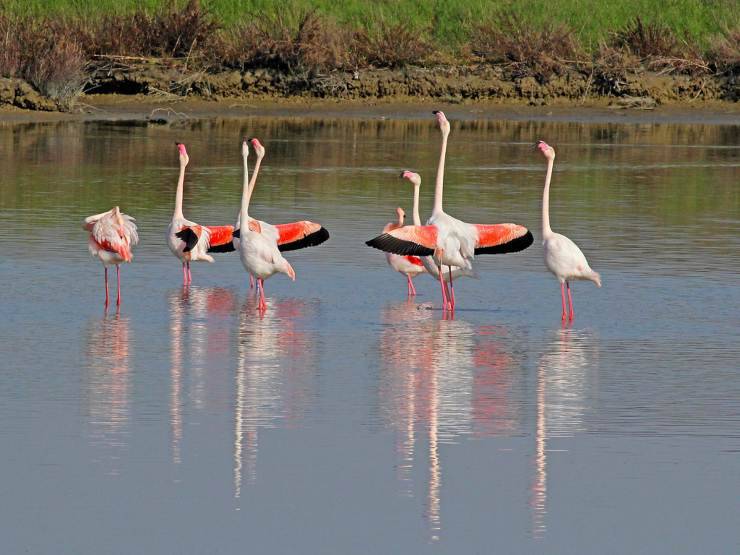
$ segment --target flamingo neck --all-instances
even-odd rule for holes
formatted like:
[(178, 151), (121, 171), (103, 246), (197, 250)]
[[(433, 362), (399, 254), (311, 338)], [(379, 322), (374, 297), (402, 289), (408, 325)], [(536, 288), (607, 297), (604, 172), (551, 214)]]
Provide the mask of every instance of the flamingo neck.
[(443, 183), (447, 141), (449, 132), (442, 132), (442, 142), (435, 185), (435, 192), (434, 199), (433, 214), (443, 213)]
[(420, 216), (419, 211), (419, 197), (420, 185), (414, 185), (413, 208), (413, 222), (416, 227), (422, 225)]
[(543, 238), (545, 238), (552, 235), (552, 231), (550, 226), (549, 211), (549, 192), (552, 173), (554, 163), (554, 159), (548, 159), (546, 178), (543, 194), (542, 209), (542, 230)]
[(175, 207), (174, 211), (173, 218), (184, 219), (182, 208), (183, 202), (184, 177), (186, 164), (181, 161), (180, 164), (180, 169), (177, 187), (176, 192)]
[(247, 156), (243, 156), (243, 167), (244, 171), (243, 182), (243, 187), (240, 211), (240, 222), (243, 227), (248, 221), (248, 211), (251, 195), (249, 185), (248, 164), (248, 160)]
[(249, 188), (249, 194), (250, 200), (253, 193), (256, 183), (258, 173), (261, 165), (262, 157), (258, 157), (248, 186)]

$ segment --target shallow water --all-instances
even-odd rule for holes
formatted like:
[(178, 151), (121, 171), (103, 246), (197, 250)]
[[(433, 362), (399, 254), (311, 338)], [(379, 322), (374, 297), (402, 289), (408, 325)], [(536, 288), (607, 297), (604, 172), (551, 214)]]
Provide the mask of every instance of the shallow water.
[[(716, 125), (646, 125), (476, 121), (454, 122), (448, 156), (445, 209), (463, 220), (485, 223), (512, 221), (527, 225), (539, 237), (544, 160), (530, 145), (541, 137), (558, 149), (551, 198), (553, 228), (577, 241), (605, 282), (601, 290), (589, 283), (575, 283), (576, 321), (561, 327), (559, 287), (542, 265), (539, 240), (525, 253), (479, 258), (479, 278), (458, 281), (455, 320), (442, 319), (436, 283), (422, 275), (416, 281), (419, 297), (407, 302), (405, 280), (386, 266), (383, 254), (364, 246), (403, 205), (410, 216), (411, 188), (396, 176), (402, 168), (422, 174), (422, 216), (429, 214), (439, 138), (432, 121), (257, 119), (188, 122), (170, 127), (117, 123), (28, 124), (0, 127), (0, 307), (0, 477), (4, 553), (229, 553), (247, 550), (260, 553), (732, 553), (740, 548), (737, 501), (740, 490), (740, 256), (740, 127)], [(262, 138), (268, 150), (253, 204), (253, 215), (275, 222), (310, 219), (323, 222), (333, 236), (327, 244), (288, 255), (298, 275), (294, 284), (282, 275), (267, 281), (268, 311), (260, 318), (237, 255), (218, 255), (216, 265), (194, 264), (194, 286), (183, 292), (180, 267), (164, 243), (177, 177), (176, 139), (187, 144), (191, 158), (186, 181), (185, 215), (203, 224), (232, 223), (240, 200), (240, 136)], [(81, 220), (116, 204), (137, 218), (141, 239), (133, 264), (122, 268), (124, 306), (103, 313), (102, 267), (89, 257)]]

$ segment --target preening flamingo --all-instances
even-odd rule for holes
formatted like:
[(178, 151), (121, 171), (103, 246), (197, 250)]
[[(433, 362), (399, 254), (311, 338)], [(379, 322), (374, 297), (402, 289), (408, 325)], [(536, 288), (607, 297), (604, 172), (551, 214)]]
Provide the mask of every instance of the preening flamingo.
[(433, 211), (425, 226), (406, 226), (383, 234), (367, 242), (368, 245), (394, 254), (425, 256), (433, 255), (438, 268), (443, 301), (443, 310), (454, 310), (455, 304), (453, 279), (450, 279), (450, 298), (448, 299), (442, 275), (442, 267), (447, 265), (449, 273), (452, 266), (472, 270), (472, 259), (477, 254), (494, 254), (516, 252), (526, 249), (533, 243), (532, 234), (523, 226), (511, 223), (487, 225), (466, 223), (445, 213), (443, 209), (443, 186), (445, 158), (450, 125), (443, 112), (435, 110), (434, 114), (442, 134), (442, 142), (436, 180)]
[[(413, 197), (413, 224), (416, 226), (422, 226), (419, 211), (419, 195), (421, 183), (421, 177), (416, 173), (406, 170), (401, 173), (401, 178), (406, 179), (414, 186)], [(473, 267), (469, 269), (457, 267), (452, 267), (450, 271), (440, 273), (443, 281), (448, 282), (452, 279), (456, 279), (460, 277), (478, 277)], [(439, 269), (432, 256), (426, 256), (418, 258), (422, 265), (429, 275), (436, 280), (440, 280), (440, 274)], [(448, 296), (450, 292), (445, 288)]]
[(199, 225), (184, 218), (182, 208), (185, 169), (189, 161), (189, 157), (184, 144), (177, 143), (179, 154), (180, 169), (176, 193), (175, 206), (173, 216), (167, 231), (167, 243), (172, 253), (182, 261), (183, 273), (183, 285), (189, 285), (192, 281), (189, 262), (202, 260), (213, 263), (214, 259), (207, 254), (211, 232), (206, 226)]
[(111, 210), (86, 218), (82, 228), (89, 232), (88, 245), (91, 254), (99, 259), (104, 266), (105, 292), (105, 306), (109, 305), (108, 280), (108, 266), (115, 265), (117, 276), (117, 305), (121, 304), (120, 271), (120, 263), (131, 262), (133, 257), (131, 248), (138, 243), (138, 234), (135, 219), (121, 212), (118, 205)]
[(542, 203), (542, 225), (544, 262), (549, 271), (559, 280), (561, 287), (562, 313), (561, 317), (564, 321), (568, 316), (566, 312), (565, 287), (567, 288), (570, 320), (574, 319), (574, 312), (569, 280), (586, 280), (594, 282), (597, 286), (601, 288), (601, 279), (599, 274), (591, 269), (584, 255), (578, 246), (566, 236), (553, 232), (550, 226), (549, 215), (549, 191), (555, 156), (554, 148), (543, 141), (539, 141), (537, 146), (547, 160), (547, 170)]
[[(258, 309), (263, 310), (267, 309), (264, 292), (264, 279), (268, 278), (277, 273), (284, 273), (295, 281), (295, 273), (292, 267), (283, 257), (278, 247), (278, 233), (274, 226), (249, 217), (248, 211), (250, 202), (251, 192), (247, 178), (248, 170), (248, 156), (249, 152), (248, 143), (244, 140), (242, 146), (242, 152), (245, 176), (243, 188), (240, 215), (240, 222), (246, 223), (240, 235), (239, 250), (242, 263), (249, 274), (255, 277), (257, 281), (257, 287), (260, 294)], [(259, 160), (264, 156), (264, 149), (256, 140)]]
[[(415, 256), (405, 255), (398, 255), (390, 253), (386, 253), (386, 258), (390, 267), (401, 274), (406, 276), (407, 282), (407, 292), (408, 296), (416, 296), (416, 291), (412, 281), (413, 277), (425, 272), (424, 267), (420, 258)], [(383, 229), (384, 233), (398, 228), (403, 227), (405, 214), (402, 208), (398, 207), (396, 211), (398, 218), (398, 223), (389, 222)]]

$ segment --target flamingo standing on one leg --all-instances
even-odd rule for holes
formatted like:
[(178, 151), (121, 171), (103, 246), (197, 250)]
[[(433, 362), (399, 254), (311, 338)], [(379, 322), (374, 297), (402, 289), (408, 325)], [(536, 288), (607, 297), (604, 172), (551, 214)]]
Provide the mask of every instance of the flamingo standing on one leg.
[[(413, 222), (415, 226), (422, 226), (419, 211), (419, 194), (421, 183), (421, 179), (419, 174), (406, 170), (401, 173), (401, 178), (406, 179), (414, 186), (413, 199)], [(469, 269), (457, 267), (452, 267), (450, 272), (442, 272), (441, 277), (445, 284), (452, 279), (457, 279), (460, 277), (478, 277), (473, 267)], [(436, 280), (440, 280), (440, 274), (439, 269), (432, 256), (426, 256), (418, 258), (422, 265), (429, 275)], [(450, 292), (445, 285), (445, 291), (448, 298), (450, 297)]]
[[(246, 270), (256, 278), (258, 290), (260, 294), (258, 309), (263, 312), (267, 307), (264, 292), (264, 280), (279, 272), (287, 275), (295, 281), (295, 273), (292, 267), (283, 257), (278, 247), (278, 234), (274, 227), (264, 222), (250, 218), (248, 212), (251, 194), (248, 182), (245, 177), (240, 212), (240, 222), (246, 223), (241, 234), (239, 244), (240, 258)], [(248, 159), (249, 149), (246, 139), (242, 145), (242, 152), (245, 176), (248, 172)]]
[(121, 212), (118, 206), (103, 213), (91, 216), (85, 219), (83, 229), (89, 232), (88, 246), (91, 254), (99, 259), (104, 266), (105, 292), (105, 307), (109, 305), (108, 280), (108, 265), (115, 265), (117, 276), (117, 305), (121, 304), (120, 269), (119, 264), (132, 261), (132, 247), (138, 243), (138, 234), (135, 219)]
[[(407, 256), (386, 253), (386, 258), (389, 265), (396, 271), (406, 276), (407, 282), (407, 296), (416, 296), (416, 291), (413, 283), (412, 278), (426, 271), (419, 257), (406, 255)], [(405, 214), (402, 208), (398, 207), (396, 211), (398, 218), (398, 223), (389, 222), (382, 230), (386, 233), (394, 229), (403, 227)]]
[(453, 279), (450, 274), (450, 299), (448, 299), (442, 274), (443, 266), (447, 266), (449, 274), (453, 266), (471, 270), (474, 254), (495, 254), (522, 251), (533, 243), (532, 234), (523, 226), (509, 223), (488, 225), (467, 223), (446, 214), (443, 209), (443, 186), (444, 170), (447, 142), (451, 126), (442, 111), (434, 111), (442, 136), (442, 142), (436, 180), (433, 211), (425, 226), (406, 226), (381, 235), (367, 242), (369, 246), (397, 254), (425, 256), (433, 255), (439, 271), (443, 302), (443, 310), (454, 310), (455, 306)]
[[(553, 148), (543, 141), (539, 141), (537, 146), (547, 160), (547, 170), (542, 203), (542, 226), (544, 262), (549, 271), (558, 278), (561, 286), (562, 313), (561, 317), (564, 322), (569, 315), (570, 320), (574, 320), (574, 311), (569, 280), (589, 280), (601, 288), (601, 279), (599, 274), (591, 269), (584, 255), (578, 246), (566, 236), (553, 232), (550, 226), (549, 215), (549, 191), (555, 156), (555, 152)], [(565, 287), (567, 289), (569, 309), (568, 314), (566, 312)]]
[(213, 263), (214, 259), (207, 253), (209, 247), (210, 233), (209, 229), (184, 218), (182, 208), (185, 169), (189, 161), (189, 157), (184, 144), (177, 143), (179, 153), (180, 169), (177, 187), (174, 213), (167, 231), (167, 243), (172, 253), (182, 261), (183, 273), (183, 285), (186, 286), (193, 282), (190, 270), (190, 262), (202, 260)]

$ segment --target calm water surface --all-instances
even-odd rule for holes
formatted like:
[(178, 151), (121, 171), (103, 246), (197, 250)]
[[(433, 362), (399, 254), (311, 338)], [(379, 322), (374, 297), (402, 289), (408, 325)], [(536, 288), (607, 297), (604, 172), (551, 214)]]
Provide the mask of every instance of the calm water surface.
[[(543, 269), (540, 241), (521, 254), (479, 258), (480, 278), (458, 281), (455, 320), (442, 319), (436, 284), (425, 275), (416, 280), (419, 297), (407, 302), (405, 280), (386, 266), (383, 254), (363, 245), (391, 220), (399, 204), (410, 214), (411, 188), (396, 175), (406, 167), (422, 173), (422, 215), (429, 214), (439, 137), (431, 119), (418, 121), (271, 119), (215, 120), (164, 127), (117, 123), (30, 124), (0, 127), (0, 352), (0, 523), (3, 553), (737, 553), (740, 548), (740, 315), (740, 127), (728, 126), (454, 121), (448, 156), (446, 211), (465, 220), (483, 223), (513, 221), (527, 225), (539, 238), (544, 159), (530, 145), (541, 137), (558, 149), (551, 199), (553, 227), (577, 241), (605, 282), (601, 290), (586, 282), (574, 285), (577, 321), (562, 328), (558, 283)], [(299, 277), (294, 284), (282, 275), (267, 282), (268, 311), (261, 319), (238, 256), (220, 254), (215, 265), (193, 265), (194, 286), (183, 292), (180, 266), (164, 244), (177, 178), (176, 140), (186, 142), (191, 156), (185, 191), (185, 214), (198, 223), (232, 224), (239, 206), (241, 135), (263, 138), (268, 152), (253, 203), (253, 214), (274, 223), (307, 218), (322, 222), (333, 234), (328, 244), (288, 255)], [(133, 264), (122, 268), (124, 307), (103, 313), (102, 266), (89, 257), (81, 220), (116, 204), (137, 218), (142, 239)]]

